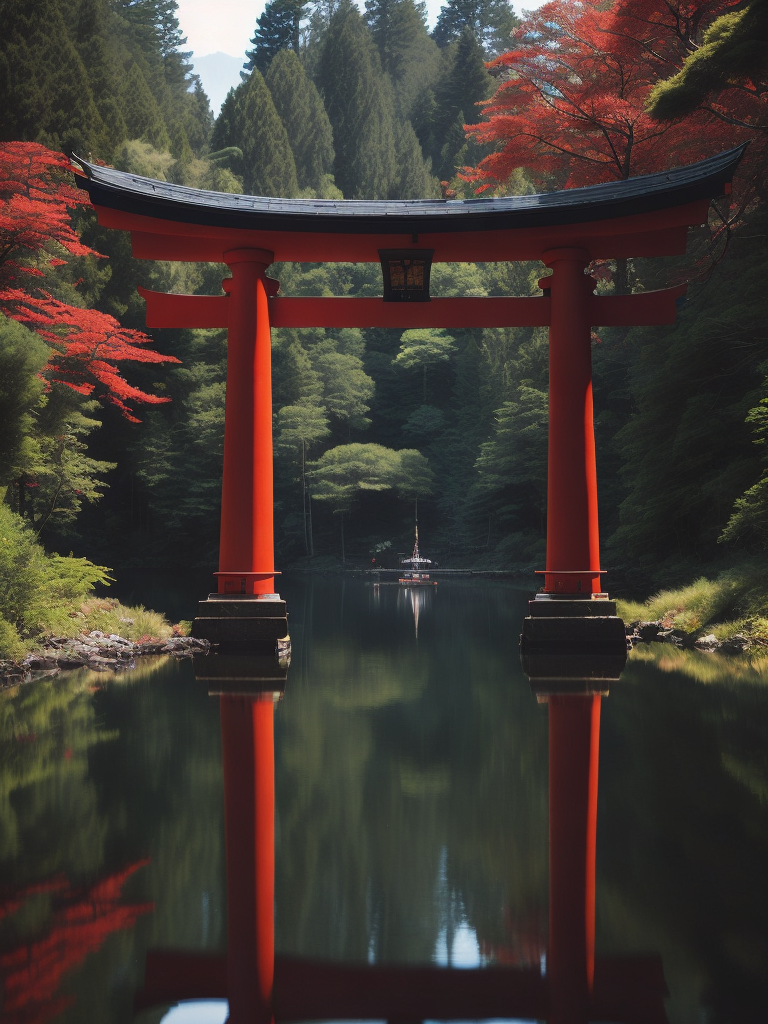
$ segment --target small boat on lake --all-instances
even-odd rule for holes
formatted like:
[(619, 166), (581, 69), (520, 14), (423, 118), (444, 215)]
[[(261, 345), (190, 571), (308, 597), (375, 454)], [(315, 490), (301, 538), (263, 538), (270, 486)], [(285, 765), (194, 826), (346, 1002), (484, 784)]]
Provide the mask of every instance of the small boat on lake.
[(427, 570), (435, 564), (432, 560), (422, 557), (419, 552), (418, 521), (415, 525), (415, 540), (413, 552), (410, 558), (402, 559), (400, 563), (402, 574), (398, 581), (401, 586), (414, 587), (433, 586), (437, 585), (437, 581), (431, 580)]

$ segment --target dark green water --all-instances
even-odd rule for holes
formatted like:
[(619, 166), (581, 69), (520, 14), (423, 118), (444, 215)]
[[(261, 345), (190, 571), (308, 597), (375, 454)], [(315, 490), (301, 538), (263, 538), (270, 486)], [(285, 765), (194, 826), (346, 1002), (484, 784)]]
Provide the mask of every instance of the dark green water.
[[(285, 579), (294, 649), (284, 698), (275, 708), (277, 811), (275, 929), (277, 952), (361, 962), (545, 965), (548, 927), (547, 707), (537, 703), (519, 667), (516, 644), (527, 595), (503, 585), (447, 583), (413, 598), (395, 586), (375, 589), (357, 581)], [(11, 1024), (159, 1021), (168, 1007), (133, 1017), (132, 1001), (142, 984), (145, 952), (155, 948), (221, 951), (226, 949), (226, 895), (219, 702), (195, 676), (190, 662), (163, 661), (120, 676), (75, 673), (0, 694), (0, 976), (5, 987), (0, 1019)], [(636, 651), (602, 707), (597, 864), (597, 954), (660, 953), (670, 993), (666, 1012), (675, 1024), (764, 1021), (768, 1015), (768, 664), (648, 648)], [(175, 616), (192, 617), (195, 594), (176, 596)], [(220, 1007), (210, 1016), (171, 1016), (169, 1020), (222, 1020)]]

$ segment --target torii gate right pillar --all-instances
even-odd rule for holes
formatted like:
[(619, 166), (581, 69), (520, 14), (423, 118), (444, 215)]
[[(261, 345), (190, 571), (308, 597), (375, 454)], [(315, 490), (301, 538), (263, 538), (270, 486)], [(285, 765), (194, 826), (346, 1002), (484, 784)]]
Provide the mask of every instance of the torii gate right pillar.
[(625, 664), (627, 653), (624, 624), (601, 587), (596, 466), (592, 391), (591, 334), (594, 309), (594, 279), (584, 274), (591, 255), (586, 250), (574, 247), (547, 250), (541, 257), (553, 273), (539, 284), (550, 298), (548, 480), (547, 501), (547, 548), (543, 590), (529, 604), (529, 616), (524, 619), (520, 647), (523, 668), (535, 686), (546, 690), (554, 684), (579, 693), (590, 686), (590, 680), (617, 678)]
[(546, 251), (542, 259), (554, 272), (540, 283), (551, 295), (551, 315), (549, 337), (549, 428), (548, 451), (547, 540), (545, 593), (589, 595), (600, 592), (598, 511), (592, 392), (590, 300), (595, 281), (583, 273), (590, 258), (586, 251), (578, 248), (563, 248)]

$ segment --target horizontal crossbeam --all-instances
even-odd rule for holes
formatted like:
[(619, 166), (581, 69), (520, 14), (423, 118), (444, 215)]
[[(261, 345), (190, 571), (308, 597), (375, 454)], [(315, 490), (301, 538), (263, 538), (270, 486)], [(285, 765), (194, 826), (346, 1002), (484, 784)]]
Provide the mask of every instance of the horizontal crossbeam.
[[(309, 960), (277, 955), (274, 966), (274, 1022), (318, 1020), (475, 1020), (499, 1018), (547, 1018), (550, 1003), (549, 980), (536, 968), (489, 967), (478, 969), (455, 969), (424, 966), (350, 964)], [(667, 989), (659, 956), (596, 959), (590, 1020), (621, 1021), (630, 1024), (665, 1024), (664, 999)], [(136, 1010), (179, 1000), (227, 998), (228, 970), (226, 956), (185, 951), (151, 950), (147, 953), (144, 986), (133, 1001)]]
[[(276, 327), (366, 328), (379, 327), (398, 329), (419, 328), (492, 328), (549, 326), (552, 300), (548, 297), (480, 297), (434, 298), (428, 302), (385, 302), (379, 298), (278, 297), (269, 299), (270, 325)], [(674, 323), (677, 302), (685, 292), (685, 285), (675, 288), (629, 295), (609, 296), (592, 296), (590, 300), (590, 319), (593, 326), (646, 326)], [(147, 304), (147, 327), (152, 328), (226, 328), (228, 324), (230, 296), (202, 296), (161, 293), (138, 287)]]

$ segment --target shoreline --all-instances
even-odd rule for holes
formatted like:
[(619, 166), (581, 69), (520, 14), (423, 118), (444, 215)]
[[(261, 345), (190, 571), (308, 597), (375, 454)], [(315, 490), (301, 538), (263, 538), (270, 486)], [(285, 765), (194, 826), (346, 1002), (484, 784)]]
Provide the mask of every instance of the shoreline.
[(38, 647), (20, 660), (0, 660), (0, 689), (58, 675), (62, 672), (84, 668), (92, 671), (115, 672), (135, 668), (135, 659), (153, 655), (172, 655), (178, 659), (209, 652), (210, 646), (208, 641), (188, 636), (171, 636), (163, 639), (152, 637), (134, 642), (116, 634), (106, 634), (97, 629), (74, 637), (53, 636), (47, 639)]

